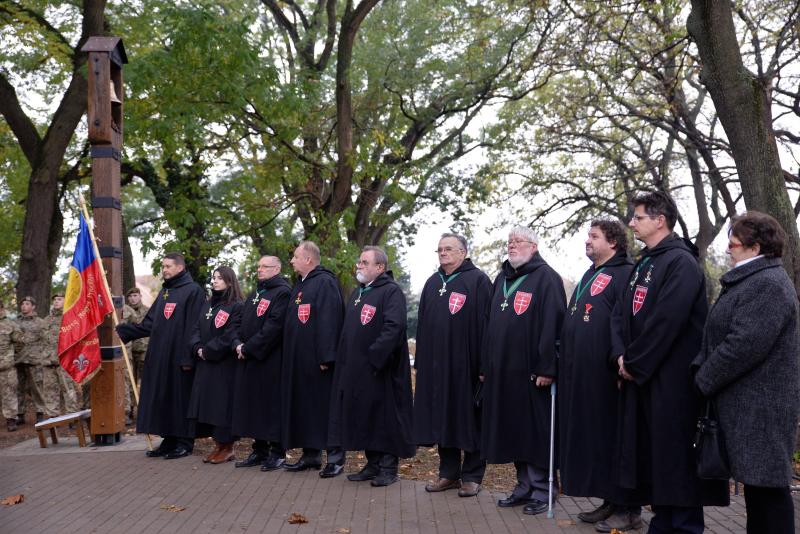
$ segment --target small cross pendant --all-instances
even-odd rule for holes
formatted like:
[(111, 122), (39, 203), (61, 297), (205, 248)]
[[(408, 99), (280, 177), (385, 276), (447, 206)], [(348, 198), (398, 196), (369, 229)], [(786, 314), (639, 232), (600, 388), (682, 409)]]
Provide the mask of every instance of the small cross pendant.
[(508, 305), (507, 301), (505, 301), (500, 305), (501, 311), (505, 311), (505, 310), (508, 306)]

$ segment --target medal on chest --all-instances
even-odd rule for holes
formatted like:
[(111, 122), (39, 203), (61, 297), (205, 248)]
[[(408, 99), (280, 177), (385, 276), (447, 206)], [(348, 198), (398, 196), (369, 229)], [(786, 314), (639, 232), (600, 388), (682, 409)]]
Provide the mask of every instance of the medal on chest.
[(576, 290), (574, 303), (570, 309), (570, 315), (573, 315), (577, 309), (578, 302), (587, 289), (590, 288), (590, 295), (595, 296), (603, 291), (613, 277), (611, 277), (602, 273), (605, 268), (604, 267), (597, 270), (593, 276), (588, 280), (586, 284), (579, 282)]
[(298, 292), (297, 296), (294, 302), (296, 303), (294, 304), (300, 305), (302, 301), (302, 291), (300, 292)]
[[(520, 277), (512, 284), (510, 288), (506, 285), (508, 280), (504, 279), (503, 284), (503, 293), (504, 299), (500, 306), (500, 310), (504, 312), (509, 305), (508, 300), (509, 296), (514, 292), (527, 277), (527, 274)], [(518, 316), (527, 309), (532, 293), (522, 293), (522, 295), (527, 295), (528, 299), (527, 301), (521, 300), (524, 304), (524, 308), (521, 312), (517, 310), (517, 300), (520, 299), (519, 295), (515, 296), (514, 306)]]
[(447, 291), (447, 284), (459, 276), (461, 272), (450, 275), (446, 280), (442, 273), (438, 273), (442, 281), (442, 287), (438, 290), (439, 296), (443, 296)]
[(593, 307), (591, 303), (586, 303), (585, 306), (585, 313), (583, 317), (583, 321), (585, 322), (589, 322), (590, 320), (590, 314), (589, 316), (590, 311)]
[(371, 286), (365, 286), (367, 287), (359, 288), (359, 293), (357, 298), (354, 302), (354, 306), (357, 306), (361, 301), (361, 299), (362, 295), (368, 292), (374, 288)]

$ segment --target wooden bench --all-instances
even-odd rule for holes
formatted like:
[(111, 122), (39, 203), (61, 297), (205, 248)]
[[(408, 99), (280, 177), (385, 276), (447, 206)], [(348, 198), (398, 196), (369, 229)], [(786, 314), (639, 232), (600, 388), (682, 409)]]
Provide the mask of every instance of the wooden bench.
[(91, 418), (91, 409), (87, 409), (81, 411), (67, 414), (47, 419), (35, 424), (35, 429), (37, 432), (41, 448), (47, 448), (47, 443), (44, 431), (49, 429), (51, 438), (53, 444), (57, 444), (58, 440), (56, 432), (56, 427), (77, 423), (76, 427), (76, 431), (80, 447), (86, 447), (86, 440), (82, 421)]

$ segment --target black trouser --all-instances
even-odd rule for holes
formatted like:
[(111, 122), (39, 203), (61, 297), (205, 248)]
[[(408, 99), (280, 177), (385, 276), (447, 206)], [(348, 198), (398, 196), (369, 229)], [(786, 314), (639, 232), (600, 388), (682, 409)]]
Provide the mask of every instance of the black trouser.
[(648, 534), (674, 533), (701, 534), (704, 532), (704, 519), (702, 506), (692, 507), (666, 506), (661, 506), (653, 505), (651, 507), (654, 515), (650, 522)]
[[(344, 465), (346, 457), (344, 450), (339, 447), (335, 447), (327, 450), (327, 464)], [(320, 449), (308, 448), (303, 448), (303, 453), (301, 458), (309, 462), (322, 463), (322, 452)]]
[(226, 444), (234, 441), (230, 426), (221, 426), (198, 422), (196, 426), (197, 430), (197, 437), (212, 437), (216, 442)]
[(778, 488), (754, 486), (744, 484), (744, 490), (747, 518), (747, 534), (754, 534), (768, 533), (773, 534), (794, 534), (794, 508), (790, 489), (786, 487)]
[(439, 477), (451, 480), (456, 480), (460, 479), (464, 482), (474, 482), (481, 485), (486, 467), (486, 462), (482, 460), (478, 451), (464, 451), (463, 462), (462, 464), (461, 450), (457, 448), (445, 447), (438, 446), (438, 451), (440, 459), (439, 470)]
[(182, 446), (192, 452), (194, 443), (194, 438), (174, 436), (163, 436), (162, 442), (159, 445), (158, 449), (165, 451), (171, 451), (175, 449), (179, 446)]
[(285, 458), (285, 449), (281, 446), (279, 442), (255, 439), (252, 445), (253, 452), (265, 458), (270, 457)]
[(366, 468), (368, 468), (382, 472), (388, 472), (397, 476), (399, 458), (397, 456), (379, 451), (365, 450), (365, 455), (367, 459), (367, 464)]

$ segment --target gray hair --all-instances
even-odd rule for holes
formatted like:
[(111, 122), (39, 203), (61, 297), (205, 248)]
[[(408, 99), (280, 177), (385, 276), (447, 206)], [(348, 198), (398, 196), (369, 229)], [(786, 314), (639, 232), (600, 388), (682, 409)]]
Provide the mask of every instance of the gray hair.
[(263, 255), (262, 255), (260, 259), (269, 258), (273, 259), (278, 263), (278, 267), (282, 269), (282, 263), (279, 257), (275, 255), (265, 254)]
[(381, 247), (375, 246), (364, 246), (362, 249), (362, 253), (365, 252), (372, 251), (374, 255), (375, 263), (384, 265), (384, 270), (388, 269), (388, 257), (385, 251)]
[(300, 247), (309, 255), (313, 262), (318, 264), (321, 260), (321, 256), (319, 247), (312, 241), (305, 240), (299, 243), (298, 247)]
[(440, 240), (446, 238), (453, 238), (458, 241), (465, 252), (468, 252), (468, 246), (467, 241), (465, 237), (461, 235), (453, 233), (443, 233), (440, 238)]
[(513, 237), (520, 237), (535, 244), (538, 244), (538, 237), (536, 233), (530, 228), (518, 225), (512, 228), (509, 232), (509, 240)]

